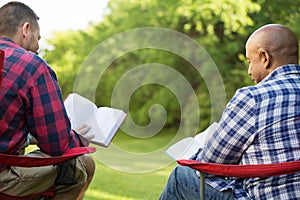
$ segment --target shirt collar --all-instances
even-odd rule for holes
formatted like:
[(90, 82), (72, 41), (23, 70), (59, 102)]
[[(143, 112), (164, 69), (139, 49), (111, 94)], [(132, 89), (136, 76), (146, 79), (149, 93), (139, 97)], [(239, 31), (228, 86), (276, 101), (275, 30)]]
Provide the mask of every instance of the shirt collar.
[(1, 37), (0, 35), (0, 39), (1, 43), (11, 47), (22, 49), (26, 51), (28, 51), (22, 47), (14, 42), (14, 41), (9, 38), (5, 37)]
[(16, 44), (14, 41), (9, 38), (5, 37), (0, 37), (1, 39), (2, 40), (14, 43)]
[(288, 65), (284, 65), (279, 67), (273, 71), (258, 84), (260, 84), (264, 83), (270, 80), (272, 80), (278, 77), (279, 76), (281, 76), (289, 74), (300, 74), (300, 66), (296, 64), (286, 64)]

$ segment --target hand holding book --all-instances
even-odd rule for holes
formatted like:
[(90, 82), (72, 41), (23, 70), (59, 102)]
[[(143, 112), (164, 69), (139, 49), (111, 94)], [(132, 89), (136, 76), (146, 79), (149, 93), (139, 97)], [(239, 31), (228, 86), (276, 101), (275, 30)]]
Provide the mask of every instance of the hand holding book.
[(86, 137), (87, 139), (91, 140), (96, 136), (92, 134), (87, 135), (87, 134), (91, 128), (91, 127), (87, 125), (83, 125), (75, 129), (76, 132), (81, 135)]
[[(97, 106), (91, 101), (75, 93), (71, 93), (67, 98), (64, 103), (66, 108), (67, 113), (70, 119), (72, 130), (83, 125), (88, 125), (80, 131), (86, 131), (85, 137), (91, 138), (91, 143), (93, 143), (106, 147), (109, 145), (115, 134), (121, 125), (124, 120), (126, 116), (125, 112), (119, 109), (112, 108), (106, 107), (101, 107), (97, 108)], [(91, 129), (87, 131), (88, 127)]]

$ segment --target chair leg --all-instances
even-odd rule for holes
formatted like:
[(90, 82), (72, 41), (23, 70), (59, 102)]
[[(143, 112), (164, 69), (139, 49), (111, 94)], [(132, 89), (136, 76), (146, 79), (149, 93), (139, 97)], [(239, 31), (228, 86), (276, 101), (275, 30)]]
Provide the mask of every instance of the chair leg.
[(205, 200), (205, 178), (204, 173), (199, 171), (200, 173), (200, 200)]

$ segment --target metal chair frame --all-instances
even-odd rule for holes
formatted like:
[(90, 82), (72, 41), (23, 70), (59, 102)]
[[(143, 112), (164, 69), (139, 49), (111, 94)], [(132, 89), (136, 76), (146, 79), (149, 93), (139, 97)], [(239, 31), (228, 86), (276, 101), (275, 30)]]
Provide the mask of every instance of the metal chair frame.
[(247, 178), (261, 178), (281, 175), (295, 173), (300, 171), (300, 160), (295, 161), (278, 163), (270, 164), (251, 164), (247, 165), (229, 164), (223, 164), (209, 163), (201, 162), (193, 160), (177, 160), (178, 164), (183, 166), (187, 166), (200, 172), (200, 200), (205, 200), (205, 173), (217, 175), (226, 177)]

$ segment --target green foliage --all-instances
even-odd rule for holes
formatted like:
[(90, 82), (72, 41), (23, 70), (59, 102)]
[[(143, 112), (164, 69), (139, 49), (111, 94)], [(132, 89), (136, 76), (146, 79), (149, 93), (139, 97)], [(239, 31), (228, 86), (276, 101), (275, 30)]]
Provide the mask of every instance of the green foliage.
[[(110, 0), (108, 5), (110, 11), (100, 23), (91, 25), (87, 30), (62, 32), (57, 33), (49, 42), (52, 48), (45, 51), (45, 58), (57, 73), (64, 96), (74, 90), (76, 78), (80, 67), (92, 50), (116, 34), (135, 28), (148, 27), (163, 27), (183, 33), (198, 42), (208, 53), (218, 68), (221, 74), (226, 91), (227, 101), (231, 98), (237, 88), (252, 84), (247, 74), (244, 52), (244, 46), (248, 36), (259, 26), (269, 23), (281, 23), (291, 27), (300, 36), (300, 29), (298, 25), (300, 18), (299, 10), (300, 2), (291, 0), (279, 0), (275, 1), (269, 0), (212, 0), (166, 0), (162, 1), (156, 0), (147, 0), (143, 1), (137, 0)], [(199, 103), (200, 117), (195, 111), (193, 104), (185, 103), (184, 108), (189, 114), (184, 116), (184, 121), (181, 117), (182, 112), (180, 103), (169, 88), (155, 84), (145, 84), (154, 77), (163, 79), (164, 73), (157, 73), (137, 74), (135, 78), (140, 78), (146, 83), (134, 92), (129, 103), (130, 114), (135, 123), (141, 126), (147, 125), (151, 121), (149, 111), (154, 104), (159, 104), (163, 106), (167, 115), (164, 129), (178, 127), (179, 123), (191, 124), (196, 123), (199, 118), (198, 131), (202, 130), (207, 127), (211, 120), (218, 120), (224, 106), (220, 103), (216, 108), (212, 108), (211, 94), (205, 81), (213, 73), (206, 69), (206, 77), (199, 73), (193, 65), (179, 55), (159, 49), (136, 49), (118, 57), (112, 61), (103, 73), (99, 82), (89, 82), (94, 78), (98, 78), (97, 67), (104, 65), (109, 56), (116, 55), (135, 41), (128, 41), (128, 44), (114, 45), (118, 48), (107, 49), (99, 56), (95, 58), (93, 63), (88, 63), (87, 74), (79, 83), (80, 91), (84, 91), (87, 97), (95, 98), (97, 105), (110, 106), (114, 88), (120, 78), (138, 66), (154, 63), (169, 66), (184, 76), (195, 92)], [(164, 110), (152, 110), (152, 114), (155, 118), (163, 115)], [(192, 94), (185, 93), (187, 102), (192, 101)], [(173, 79), (167, 79), (166, 84), (175, 84), (177, 80)], [(193, 55), (192, 50), (188, 56), (195, 56), (194, 60), (200, 59), (201, 55)], [(212, 79), (215, 88), (222, 88)], [(179, 48), (183, 43), (177, 41), (175, 45)], [(212, 116), (212, 109), (216, 110), (216, 116)], [(119, 99), (119, 107), (125, 107)], [(193, 130), (186, 129), (186, 133), (190, 131), (194, 134)], [(97, 90), (92, 92), (91, 86)], [(169, 41), (172, 46), (175, 41)], [(117, 42), (111, 39), (111, 43)], [(127, 88), (133, 87), (128, 84)]]

